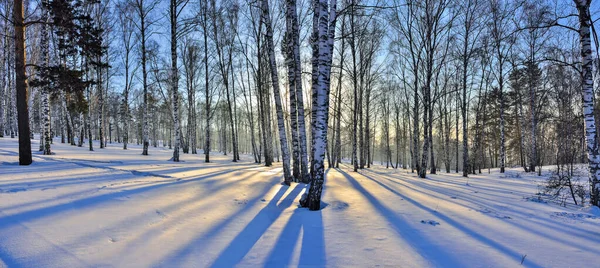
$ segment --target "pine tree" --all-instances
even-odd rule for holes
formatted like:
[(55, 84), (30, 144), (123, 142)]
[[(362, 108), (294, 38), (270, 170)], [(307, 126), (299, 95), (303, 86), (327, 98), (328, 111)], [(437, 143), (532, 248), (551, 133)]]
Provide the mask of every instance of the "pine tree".
[[(13, 12), (15, 57), (15, 70), (16, 76), (15, 80), (16, 100), (19, 143), (19, 165), (30, 165), (32, 162), (32, 158), (30, 134), (28, 103), (28, 86), (25, 68), (26, 61), (25, 46), (25, 28), (23, 0), (15, 0), (14, 3)], [(11, 132), (11, 137), (13, 136), (15, 131)]]

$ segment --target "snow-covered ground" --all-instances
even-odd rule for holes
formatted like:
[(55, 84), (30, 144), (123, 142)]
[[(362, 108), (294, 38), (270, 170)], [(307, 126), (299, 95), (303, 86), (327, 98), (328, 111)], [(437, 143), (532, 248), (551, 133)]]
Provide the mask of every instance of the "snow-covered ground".
[[(169, 162), (171, 150), (151, 147), (149, 156), (141, 156), (141, 149), (134, 145), (125, 151), (117, 144), (93, 151), (54, 142), (52, 156), (44, 156), (36, 152), (32, 166), (17, 166), (17, 139), (0, 138), (0, 267), (228, 267), (232, 266), (253, 267), (313, 266), (344, 267), (514, 267), (522, 265), (526, 267), (595, 267), (600, 257), (600, 216), (596, 210), (580, 210), (572, 206), (564, 208), (556, 204), (531, 201), (542, 179), (513, 168), (503, 175), (494, 171), (466, 179), (454, 174), (441, 173), (422, 180), (407, 171), (377, 167), (355, 173), (348, 167), (328, 170), (323, 199), (327, 207), (314, 213), (297, 207), (304, 185), (281, 186), (281, 166), (265, 167), (254, 164), (248, 156), (239, 163), (231, 163), (229, 156), (213, 154), (214, 163), (203, 163), (203, 155), (183, 155), (180, 163)], [(32, 148), (40, 147), (35, 140)]]

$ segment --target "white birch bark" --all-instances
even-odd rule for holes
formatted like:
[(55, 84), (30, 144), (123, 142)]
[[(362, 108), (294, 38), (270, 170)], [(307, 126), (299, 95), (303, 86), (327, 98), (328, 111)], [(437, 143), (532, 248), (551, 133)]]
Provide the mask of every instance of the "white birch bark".
[(307, 202), (303, 201), (308, 206), (309, 210), (319, 210), (320, 206), (322, 189), (325, 177), (324, 170), (324, 160), (327, 147), (327, 137), (329, 110), (330, 79), (332, 59), (332, 55), (335, 33), (336, 9), (336, 0), (332, 0), (329, 8), (326, 0), (316, 0), (314, 8), (318, 15), (318, 39), (312, 41), (318, 43), (318, 54), (313, 54), (313, 58), (318, 57), (318, 74), (317, 85), (312, 87), (317, 90), (315, 98), (313, 98), (313, 110), (315, 114), (313, 118), (314, 135), (312, 137), (313, 152), (314, 152), (311, 165), (311, 171), (312, 179), (310, 185)]
[[(290, 117), (291, 125), (290, 123), (292, 142), (292, 164), (293, 162), (292, 173), (294, 182), (301, 182), (300, 167), (300, 148), (298, 128), (298, 110), (297, 106), (298, 100), (297, 101), (298, 96), (296, 95), (297, 87), (296, 83), (301, 83), (301, 80), (296, 82), (296, 64), (294, 50), (295, 39), (294, 26), (295, 25), (297, 30), (296, 0), (286, 0), (286, 32), (285, 39), (286, 61), (288, 69), (288, 80), (290, 104)], [(296, 25), (294, 22), (294, 18), (296, 18)]]
[[(296, 0), (287, 0), (286, 16), (288, 25), (288, 35), (291, 39), (288, 46), (291, 52), (293, 58), (294, 66), (295, 95), (297, 111), (297, 124), (300, 170), (300, 174), (302, 182), (307, 183), (310, 181), (310, 176), (308, 170), (308, 161), (306, 139), (306, 130), (302, 81), (302, 70), (300, 58), (299, 24), (298, 22)], [(291, 84), (290, 86), (290, 92), (292, 89)]]
[(105, 126), (104, 107), (105, 106), (104, 101), (104, 93), (102, 77), (102, 67), (98, 66), (96, 67), (97, 83), (97, 93), (96, 91), (98, 104), (97, 111), (98, 115), (99, 145), (100, 149), (103, 149), (105, 146), (105, 135), (104, 130)]
[(127, 147), (129, 140), (129, 122), (130, 118), (129, 111), (129, 74), (128, 59), (128, 55), (125, 57), (127, 58), (125, 66), (126, 71), (125, 72), (125, 77), (126, 81), (125, 84), (125, 88), (123, 92), (123, 101), (121, 107), (121, 118), (123, 130), (123, 149), (127, 151)]
[[(8, 46), (7, 41), (7, 37), (2, 38), (2, 43), (4, 48), (2, 51), (3, 53), (0, 59), (0, 138), (4, 137), (5, 131), (5, 110), (7, 106), (6, 103), (6, 95), (5, 97), (6, 92), (5, 88), (6, 84), (6, 69), (5, 67), (7, 54), (6, 51)], [(5, 29), (9, 26), (5, 25)], [(5, 32), (6, 34), (6, 29)]]
[[(17, 133), (16, 120), (16, 97), (17, 97), (14, 78), (15, 74), (12, 67), (15, 61), (14, 57), (8, 54), (7, 65), (7, 73), (8, 81), (7, 92), (8, 100), (7, 111), (8, 109), (7, 118), (7, 124), (9, 128), (10, 137), (14, 139)], [(9, 34), (13, 34), (15, 32), (9, 32)], [(15, 49), (13, 43), (13, 50)]]
[(177, 9), (177, 0), (170, 0), (170, 14), (171, 44), (171, 93), (173, 118), (174, 138), (175, 142), (173, 148), (174, 146), (173, 156), (172, 160), (175, 162), (179, 162), (179, 151), (181, 140), (181, 133), (179, 115), (179, 104), (178, 83), (179, 77), (177, 63), (177, 18), (178, 14)]
[(209, 85), (209, 76), (208, 53), (208, 35), (209, 31), (208, 26), (208, 0), (203, 0), (200, 2), (202, 6), (200, 14), (201, 18), (201, 26), (203, 30), (204, 55), (205, 83), (205, 116), (206, 120), (205, 131), (205, 142), (204, 147), (205, 161), (206, 163), (210, 162), (210, 151), (211, 139), (210, 124), (212, 115), (211, 112), (211, 99)]
[[(522, 157), (522, 151), (525, 147), (524, 143), (525, 141), (524, 126), (525, 128), (525, 119), (523, 115), (523, 110), (522, 103), (521, 94), (522, 93), (518, 92), (519, 99), (519, 103), (517, 109), (518, 116), (519, 122), (520, 145), (521, 155)], [(524, 159), (523, 159), (522, 163), (523, 167), (525, 170), (525, 172), (529, 172), (529, 169), (528, 169)]]
[(67, 108), (66, 99), (66, 97), (64, 91), (60, 92), (61, 103), (61, 107), (65, 114), (67, 125), (67, 129), (71, 132), (68, 136), (70, 137), (69, 143), (72, 145), (75, 145), (74, 138), (75, 134), (74, 127), (70, 113)]
[(273, 41), (273, 31), (271, 23), (271, 19), (269, 13), (269, 5), (267, 0), (262, 0), (262, 20), (266, 27), (266, 44), (268, 52), (268, 57), (271, 74), (271, 78), (276, 109), (277, 121), (281, 151), (283, 163), (284, 183), (289, 186), (292, 180), (290, 172), (290, 159), (287, 139), (286, 134), (285, 121), (283, 115), (283, 110), (280, 93), (278, 73), (275, 57), (275, 51)]
[(530, 94), (530, 104), (531, 126), (531, 150), (530, 169), (529, 167), (530, 172), (534, 172), (538, 164), (539, 164), (537, 152), (537, 140), (536, 136), (537, 128), (536, 101), (535, 103), (536, 93), (536, 86), (532, 80), (533, 76), (535, 76), (534, 72), (536, 72), (536, 65), (532, 62), (528, 69), (529, 75), (528, 74), (529, 79), (528, 83)]
[(196, 108), (195, 83), (197, 71), (196, 65), (198, 60), (199, 54), (198, 55), (199, 47), (192, 42), (188, 41), (184, 48), (183, 64), (186, 72), (186, 83), (188, 103), (188, 124), (187, 129), (188, 139), (188, 143), (191, 148), (191, 154), (197, 154), (196, 147), (197, 147), (196, 128)]
[(84, 138), (84, 124), (83, 115), (81, 112), (79, 115), (79, 119), (78, 126), (79, 132), (78, 147), (82, 147), (83, 146)]
[[(87, 109), (89, 110), (86, 112), (85, 126), (86, 125), (88, 141), (89, 151), (93, 151), (93, 139), (91, 123), (91, 109)], [(88, 87), (88, 95), (87, 93), (88, 100), (89, 102), (91, 94), (89, 93), (90, 89)]]
[[(42, 131), (41, 135), (43, 138), (43, 151), (42, 149), (44, 155), (51, 155), (51, 143), (50, 114), (49, 85), (45, 82), (40, 91), (41, 111)], [(46, 22), (42, 25), (40, 47), (40, 59), (42, 70), (48, 67), (49, 57), (49, 27), (47, 23), (49, 22), (49, 16), (48, 11), (45, 7), (48, 5), (47, 1), (42, 1), (42, 20)]]
[(598, 144), (596, 129), (596, 122), (594, 114), (594, 93), (593, 84), (592, 65), (593, 63), (592, 56), (590, 26), (591, 20), (590, 9), (591, 0), (574, 0), (579, 14), (579, 21), (580, 49), (582, 64), (582, 83), (583, 111), (585, 126), (585, 139), (587, 152), (590, 186), (591, 190), (590, 197), (590, 203), (595, 206), (600, 206), (600, 154)]
[(140, 20), (139, 28), (141, 47), (141, 51), (142, 81), (143, 92), (142, 121), (142, 155), (148, 155), (149, 139), (149, 132), (148, 99), (149, 95), (148, 90), (147, 55), (146, 46), (147, 32), (148, 28), (146, 19), (148, 15), (148, 10), (145, 8), (143, 0), (137, 0), (135, 6), (138, 17)]

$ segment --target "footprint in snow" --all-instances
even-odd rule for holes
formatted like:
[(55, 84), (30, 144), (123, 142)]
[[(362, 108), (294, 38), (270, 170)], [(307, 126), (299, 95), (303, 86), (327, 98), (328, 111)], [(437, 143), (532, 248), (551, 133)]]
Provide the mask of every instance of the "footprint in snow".
[(333, 201), (329, 204), (328, 205), (335, 211), (342, 211), (348, 209), (350, 205), (348, 203), (340, 201)]
[(244, 199), (242, 200), (238, 199), (234, 199), (234, 203), (235, 202), (240, 205), (244, 204), (244, 205), (248, 203), (248, 200)]
[(14, 193), (26, 191), (28, 190), (25, 188), (14, 188), (12, 189), (4, 190), (0, 189), (0, 193)]
[(440, 225), (440, 223), (436, 221), (432, 220), (421, 220), (421, 223), (424, 224), (429, 224), (433, 226)]
[(160, 211), (158, 210), (155, 211), (157, 215), (161, 218), (166, 218), (166, 215)]

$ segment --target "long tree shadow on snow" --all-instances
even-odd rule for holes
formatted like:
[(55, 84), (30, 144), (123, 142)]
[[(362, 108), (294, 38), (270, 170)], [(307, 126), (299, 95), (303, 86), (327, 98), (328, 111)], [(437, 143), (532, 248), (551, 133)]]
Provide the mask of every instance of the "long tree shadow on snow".
[[(159, 177), (153, 180), (141, 181), (132, 181), (136, 185), (130, 185), (124, 184), (139, 176), (134, 175), (129, 172), (107, 176), (99, 176), (95, 173), (90, 175), (82, 176), (76, 176), (73, 178), (48, 180), (30, 181), (25, 181), (21, 183), (7, 184), (0, 183), (0, 193), (5, 190), (16, 189), (23, 189), (28, 191), (33, 190), (39, 190), (54, 189), (71, 185), (95, 184), (103, 182), (110, 183), (92, 190), (87, 189), (80, 191), (72, 192), (51, 197), (51, 198), (22, 203), (11, 206), (4, 207), (0, 206), (1, 210), (8, 210), (30, 206), (51, 201), (56, 201), (79, 196), (85, 193), (90, 193), (111, 186), (111, 190), (130, 190), (117, 186), (121, 183), (125, 186), (134, 186), (138, 189), (142, 189), (148, 186), (155, 185), (161, 185), (171, 183), (183, 183), (196, 181), (201, 178), (208, 178), (211, 176), (217, 176), (226, 173), (245, 170), (247, 168), (243, 168), (232, 169), (224, 171), (220, 170), (189, 177), (174, 179), (166, 179)], [(154, 177), (150, 175), (144, 177)], [(0, 222), (1, 227), (3, 222)]]
[[(0, 230), (8, 230), (8, 228), (21, 225), (21, 223), (59, 214), (66, 211), (79, 209), (83, 209), (97, 205), (101, 203), (130, 195), (138, 194), (165, 187), (176, 185), (181, 185), (195, 182), (211, 178), (215, 176), (222, 175), (244, 169), (233, 169), (197, 176), (193, 178), (184, 180), (172, 180), (131, 189), (125, 189), (121, 191), (87, 197), (70, 202), (31, 210), (10, 215), (6, 215), (0, 214)], [(17, 267), (28, 266), (24, 260), (14, 258), (8, 249), (2, 247), (3, 241), (0, 239), (0, 260), (10, 267)], [(60, 256), (53, 256), (59, 259)]]
[(463, 263), (455, 256), (447, 253), (445, 249), (434, 245), (427, 237), (420, 235), (420, 231), (414, 228), (392, 210), (388, 208), (379, 201), (378, 198), (369, 193), (357, 180), (343, 170), (338, 168), (336, 170), (346, 178), (355, 189), (362, 193), (373, 206), (382, 216), (386, 218), (398, 235), (413, 246), (414, 249), (426, 260), (430, 261), (433, 267), (461, 267)]
[[(174, 251), (167, 256), (156, 262), (156, 267), (161, 267), (167, 265), (166, 267), (177, 267), (184, 266), (184, 259), (191, 256), (196, 256), (203, 253), (206, 248), (211, 246), (209, 242), (217, 238), (226, 227), (234, 221), (239, 219), (239, 217), (245, 213), (246, 209), (240, 209), (220, 222), (216, 223), (204, 234), (193, 238), (189, 244)], [(246, 203), (246, 207), (251, 207), (258, 203), (259, 199), (266, 195), (273, 186), (273, 184), (267, 184), (256, 196), (256, 198), (251, 199)]]
[[(324, 229), (322, 217), (322, 210), (316, 211), (309, 211), (306, 209), (296, 209), (281, 232), (266, 261), (264, 266), (282, 267), (286, 267), (290, 266), (291, 259), (296, 245), (302, 229), (302, 240), (300, 256), (298, 265), (309, 267), (321, 267), (326, 265), (326, 259), (324, 235)], [(330, 169), (327, 169), (325, 175), (326, 176)]]
[(221, 253), (210, 267), (231, 267), (236, 265), (242, 260), (268, 229), (279, 217), (285, 209), (291, 206), (296, 198), (304, 188), (302, 184), (296, 184), (291, 192), (280, 202), (288, 188), (282, 185), (273, 198), (269, 202), (228, 245)]
[[(485, 236), (470, 229), (438, 211), (435, 211), (406, 196), (373, 178), (364, 174), (360, 174), (364, 177), (374, 182), (385, 189), (399, 196), (413, 205), (434, 215), (444, 222), (447, 223), (471, 237), (490, 247), (494, 248), (513, 259), (518, 263), (521, 261), (522, 255), (503, 245), (492, 240)], [(398, 225), (396, 221), (400, 218), (394, 215), (396, 214), (384, 206), (361, 186), (356, 180), (346, 173), (340, 170), (343, 175), (372, 202), (375, 207), (391, 222), (393, 223), (397, 232), (402, 235), (401, 233), (402, 227), (413, 228), (407, 225), (404, 226)], [(435, 266), (447, 266), (457, 267), (461, 266), (461, 262), (456, 262), (452, 256), (443, 256), (437, 255), (438, 257), (443, 257), (439, 263)], [(443, 249), (431, 250), (431, 245), (425, 244), (426, 248), (423, 252), (426, 258), (427, 259), (432, 260), (433, 259), (430, 255), (434, 252), (443, 252)], [(529, 260), (527, 262), (528, 267), (542, 267), (542, 266)], [(424, 240), (424, 237), (419, 238)], [(420, 241), (418, 240), (411, 240), (412, 241)]]
[(305, 209), (296, 209), (293, 213), (276, 242), (265, 263), (265, 266), (274, 267), (286, 267), (290, 266), (291, 259), (296, 245), (300, 235), (302, 229), (302, 240), (300, 256), (298, 266), (318, 267), (326, 265), (324, 237), (322, 215), (322, 211), (309, 211)]
[[(171, 223), (175, 222), (184, 213), (178, 213), (178, 210), (187, 209), (189, 214), (193, 211), (201, 211), (212, 204), (194, 205), (201, 201), (204, 197), (202, 196), (194, 196), (178, 202), (156, 207), (157, 214), (159, 211), (168, 215), (180, 215), (167, 220), (165, 219), (163, 224), (147, 228), (135, 237), (128, 240), (124, 250), (120, 254), (127, 256), (134, 253), (140, 248), (135, 245), (141, 243), (154, 243), (154, 239), (161, 235), (161, 231), (156, 231), (161, 227), (163, 232), (174, 226)], [(213, 193), (217, 193), (226, 188), (231, 187), (240, 182), (240, 180), (244, 180), (252, 175), (248, 175), (244, 177), (236, 178), (236, 180), (223, 183), (221, 179), (203, 182), (202, 186), (208, 192)], [(113, 224), (113, 227), (115, 227), (131, 225), (131, 228), (138, 228), (138, 224), (143, 224), (144, 213), (136, 215), (133, 215), (119, 222)], [(84, 244), (102, 234), (106, 229), (100, 229), (95, 232), (91, 232), (82, 237), (80, 237), (75, 241), (71, 243), (75, 245)], [(193, 206), (192, 210), (189, 206)]]
[[(558, 222), (539, 220), (530, 217), (530, 215), (520, 211), (514, 210), (510, 212), (530, 221), (535, 222), (536, 226), (545, 227), (549, 229), (561, 231), (559, 233), (568, 234), (586, 240), (593, 242), (597, 242), (593, 236), (588, 238), (589, 234), (600, 235), (592, 230), (582, 229), (574, 229), (571, 227), (562, 225)], [(401, 177), (397, 177), (382, 175), (381, 178), (412, 191), (418, 192), (424, 195), (438, 197), (432, 193), (438, 193), (445, 190), (430, 184), (416, 184), (411, 180), (407, 180)], [(563, 244), (578, 248), (584, 251), (594, 252), (596, 249), (589, 248), (581, 244), (574, 243), (564, 239), (564, 237), (551, 235), (552, 234), (542, 232), (536, 228), (531, 228), (511, 220), (504, 222), (529, 233), (534, 234), (547, 239), (551, 239), (555, 241), (559, 241)], [(473, 197), (464, 192), (460, 192), (460, 194), (455, 194), (460, 200), (467, 201), (468, 203), (482, 207), (492, 207), (487, 203), (493, 203), (499, 201), (482, 197)], [(367, 178), (372, 180), (381, 186), (403, 198), (406, 197), (380, 181), (376, 181), (371, 177), (364, 174), (371, 172), (378, 174), (380, 173), (369, 170), (360, 173)], [(446, 202), (461, 206), (478, 212), (480, 208), (453, 200), (446, 200)], [(420, 187), (431, 192), (421, 190), (415, 187)], [(449, 195), (449, 193), (443, 193), (439, 195)], [(517, 206), (520, 208), (526, 208), (523, 206)], [(487, 202), (482, 202), (483, 199)], [(511, 206), (515, 206), (513, 203)]]

